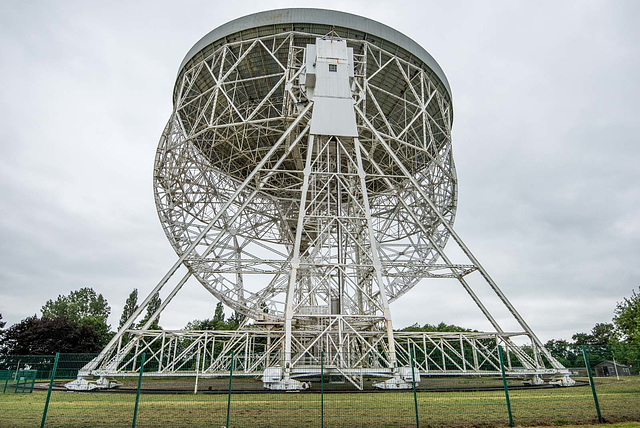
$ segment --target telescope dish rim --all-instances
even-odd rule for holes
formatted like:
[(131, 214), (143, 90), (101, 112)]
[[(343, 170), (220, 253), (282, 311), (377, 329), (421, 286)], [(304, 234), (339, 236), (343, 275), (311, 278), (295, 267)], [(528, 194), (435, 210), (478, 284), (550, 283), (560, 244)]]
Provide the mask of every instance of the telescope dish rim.
[(400, 32), (380, 22), (354, 14), (334, 10), (311, 8), (284, 8), (264, 11), (244, 16), (228, 22), (212, 30), (198, 41), (187, 53), (180, 65), (177, 76), (179, 77), (185, 65), (201, 51), (211, 44), (230, 35), (250, 29), (272, 25), (291, 24), (319, 24), (353, 29), (384, 40), (399, 46), (415, 56), (431, 69), (441, 81), (446, 89), (450, 99), (452, 99), (451, 88), (444, 72), (438, 63), (425, 49), (412, 39)]

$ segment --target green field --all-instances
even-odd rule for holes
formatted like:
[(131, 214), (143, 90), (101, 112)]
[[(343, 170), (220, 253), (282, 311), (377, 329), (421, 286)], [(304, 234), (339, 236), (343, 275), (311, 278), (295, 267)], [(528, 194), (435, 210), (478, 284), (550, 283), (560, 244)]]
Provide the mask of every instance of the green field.
[[(346, 393), (325, 393), (324, 398), (324, 427), (366, 426), (415, 427), (414, 399), (412, 392), (350, 392)], [(231, 396), (230, 427), (294, 427), (321, 426), (321, 395), (315, 391), (302, 393), (238, 393)], [(420, 426), (503, 426), (508, 424), (504, 392), (498, 391), (431, 392), (418, 392), (417, 397)], [(597, 418), (590, 387), (511, 390), (510, 395), (515, 425), (573, 425), (597, 423)], [(227, 413), (228, 394), (182, 394), (152, 393), (148, 391), (141, 395), (140, 400), (137, 427), (225, 426)], [(136, 395), (128, 393), (84, 393), (53, 391), (46, 427), (125, 427), (131, 425)], [(602, 414), (607, 422), (640, 421), (640, 377), (628, 377), (618, 381), (614, 378), (597, 378), (596, 383)], [(47, 391), (35, 391), (31, 394), (0, 394), (0, 427), (28, 427), (39, 426)], [(623, 426), (640, 426), (640, 424), (628, 424)], [(428, 383), (430, 379), (425, 379), (421, 386)]]

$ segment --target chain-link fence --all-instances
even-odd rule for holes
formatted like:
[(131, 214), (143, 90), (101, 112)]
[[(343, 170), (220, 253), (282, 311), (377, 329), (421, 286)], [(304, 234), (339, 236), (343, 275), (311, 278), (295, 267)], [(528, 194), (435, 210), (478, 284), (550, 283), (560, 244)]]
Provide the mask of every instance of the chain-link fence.
[[(593, 424), (603, 422), (640, 421), (640, 347), (629, 345), (564, 346), (553, 350), (555, 357), (571, 371), (575, 385), (569, 387), (551, 383), (547, 377), (539, 386), (536, 377), (519, 375), (508, 368), (495, 376), (467, 376), (410, 372), (407, 390), (378, 390), (373, 384), (382, 380), (363, 374), (341, 374), (332, 360), (321, 355), (315, 367), (303, 378), (295, 378), (309, 388), (291, 392), (264, 389), (262, 376), (249, 375), (241, 369), (244, 362), (232, 354), (217, 356), (220, 369), (213, 378), (198, 361), (183, 361), (178, 374), (190, 372), (191, 376), (175, 376), (177, 371), (158, 366), (157, 359), (144, 362), (145, 354), (131, 360), (125, 375), (112, 380), (120, 384), (117, 388), (82, 391), (67, 391), (65, 384), (76, 379), (78, 370), (94, 357), (86, 354), (60, 354), (56, 356), (13, 356), (0, 358), (0, 427), (26, 426), (67, 427), (101, 426), (116, 427), (174, 427), (189, 426), (232, 427), (295, 427), (302, 426), (335, 427), (370, 426), (479, 426)], [(282, 375), (275, 368), (274, 379)], [(421, 365), (417, 355), (416, 367)]]

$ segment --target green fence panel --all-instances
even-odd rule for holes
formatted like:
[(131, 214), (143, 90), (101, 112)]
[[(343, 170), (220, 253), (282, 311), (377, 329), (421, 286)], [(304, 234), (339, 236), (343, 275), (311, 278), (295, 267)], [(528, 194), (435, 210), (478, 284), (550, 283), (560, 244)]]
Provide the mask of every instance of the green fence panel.
[(595, 408), (599, 422), (603, 422), (602, 418), (595, 386), (592, 376), (592, 372), (585, 346), (582, 346), (582, 350), (584, 358), (586, 369), (587, 367), (587, 373), (592, 393)]
[(593, 384), (596, 391), (602, 419), (606, 422), (640, 421), (640, 377), (637, 372), (640, 367), (640, 345), (616, 344), (614, 345), (584, 345), (585, 353), (589, 361)]
[[(156, 353), (148, 355), (145, 364), (145, 372), (141, 384), (138, 412), (135, 428), (169, 427), (226, 427), (226, 418), (228, 398), (229, 375), (213, 377), (204, 372), (205, 367), (213, 361), (218, 361), (218, 355), (208, 355), (206, 360), (186, 359), (180, 361), (179, 375), (162, 375), (167, 356), (162, 356)], [(220, 363), (229, 368), (231, 359), (227, 357)]]
[(11, 370), (15, 371), (24, 370), (36, 370), (36, 380), (46, 380), (50, 379), (55, 357), (55, 355), (0, 355), (0, 370)]
[[(321, 355), (316, 361), (310, 360), (306, 362), (312, 373), (315, 371), (311, 378), (300, 379), (292, 377), (293, 382), (297, 381), (310, 384), (310, 388), (301, 391), (269, 390), (264, 388), (262, 376), (254, 377), (233, 377), (233, 387), (230, 397), (230, 427), (297, 427), (301, 426), (310, 427), (320, 427), (322, 423), (322, 382), (321, 378), (322, 366)], [(245, 367), (241, 359), (234, 362), (234, 372), (241, 376)], [(297, 356), (292, 356), (293, 360)]]
[[(569, 369), (573, 374), (572, 378), (576, 381), (576, 386), (570, 387), (559, 387), (548, 383), (549, 379), (545, 379), (544, 385), (525, 385), (522, 378), (513, 377), (508, 380), (510, 400), (514, 423), (518, 425), (547, 425), (588, 424), (599, 423), (594, 405), (593, 397), (589, 385), (587, 373), (580, 347), (576, 346), (570, 346), (561, 353), (566, 356), (570, 356), (574, 366)], [(527, 380), (532, 381), (531, 376)]]
[(501, 374), (503, 382), (503, 385), (505, 393), (505, 402), (508, 414), (509, 426), (512, 427), (514, 426), (509, 395), (508, 384), (506, 377), (505, 371), (503, 351), (501, 346), (498, 346), (500, 366), (501, 370)]
[(130, 427), (135, 403), (135, 391), (119, 388), (108, 390), (97, 388), (86, 391), (71, 391), (66, 388), (66, 384), (76, 379), (79, 370), (94, 358), (96, 354), (60, 354), (52, 389), (45, 427)]
[(60, 354), (59, 353), (55, 355), (55, 360), (51, 376), (48, 387), (46, 399), (44, 409), (42, 414), (41, 427), (42, 428), (45, 426), (47, 415), (48, 410), (50, 403), (51, 396), (52, 390), (56, 375), (56, 371), (59, 363), (59, 358)]
[[(45, 422), (45, 427), (131, 427), (134, 419), (136, 396), (139, 400), (135, 427), (246, 427), (314, 427), (390, 426), (395, 427), (436, 426), (505, 426), (509, 424), (505, 388), (506, 382), (514, 425), (554, 425), (599, 423), (589, 379), (590, 373), (600, 406), (602, 419), (606, 422), (640, 421), (640, 347), (623, 344), (585, 346), (584, 352), (590, 365), (584, 363), (581, 347), (572, 346), (562, 350), (555, 350), (572, 373), (577, 386), (567, 387), (554, 386), (546, 382), (540, 386), (522, 384), (526, 377), (511, 369), (506, 362), (514, 356), (504, 351), (503, 364), (495, 367), (495, 376), (451, 376), (445, 372), (452, 366), (446, 361), (442, 362), (440, 371), (427, 373), (421, 368), (419, 383), (410, 382), (418, 376), (415, 368), (401, 367), (400, 375), (407, 381), (406, 389), (381, 391), (372, 386), (385, 378), (350, 373), (347, 377), (339, 371), (339, 360), (350, 356), (319, 353), (317, 360), (310, 357), (304, 364), (308, 367), (317, 366), (317, 372), (300, 379), (293, 372), (291, 379), (310, 384), (309, 388), (296, 392), (264, 390), (262, 376), (251, 370), (239, 356), (207, 354), (206, 360), (177, 360), (180, 367), (170, 367), (171, 373), (165, 373), (168, 357), (147, 351), (140, 377), (141, 358), (129, 361), (128, 372), (116, 379), (121, 385), (116, 389), (81, 392), (67, 391), (64, 385), (75, 378), (79, 369), (92, 359), (93, 355), (61, 354), (54, 374), (55, 356), (14, 356), (2, 359), (4, 365), (0, 370), (0, 426), (33, 427), (42, 422), (49, 384), (51, 389)], [(415, 367), (425, 367), (424, 355), (406, 355), (407, 365), (412, 359)], [(434, 351), (430, 368), (443, 359)], [(275, 356), (269, 366), (277, 367), (280, 361)], [(212, 363), (221, 369), (208, 371)], [(48, 380), (42, 377), (43, 372), (51, 375)]]
[(138, 410), (139, 406), (139, 401), (142, 382), (144, 371), (144, 365), (146, 358), (146, 353), (142, 353), (142, 356), (140, 364), (138, 380), (134, 409), (132, 420), (132, 428), (136, 428)]

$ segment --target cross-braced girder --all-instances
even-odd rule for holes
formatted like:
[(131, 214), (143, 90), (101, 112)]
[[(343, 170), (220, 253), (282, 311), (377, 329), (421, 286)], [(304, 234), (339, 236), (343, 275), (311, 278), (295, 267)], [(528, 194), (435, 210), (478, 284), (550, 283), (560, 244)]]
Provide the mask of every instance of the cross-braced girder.
[[(457, 205), (457, 181), (451, 142), (452, 110), (450, 94), (436, 73), (429, 66), (391, 43), (382, 43), (351, 31), (315, 26), (315, 32), (295, 25), (238, 34), (212, 43), (190, 59), (180, 71), (174, 92), (174, 110), (161, 137), (155, 160), (154, 185), (157, 208), (165, 233), (180, 258), (101, 354), (82, 373), (110, 376), (134, 372), (137, 355), (147, 351), (158, 375), (196, 372), (202, 376), (223, 376), (233, 354), (238, 374), (253, 375), (274, 365), (284, 367), (286, 378), (309, 375), (322, 354), (331, 368), (358, 387), (357, 376), (397, 376), (399, 367), (409, 365), (409, 355), (413, 351), (421, 374), (485, 374), (498, 372), (497, 345), (505, 346), (509, 372), (524, 376), (566, 374), (565, 368), (552, 357), (453, 229)], [(457, 280), (495, 330), (491, 333), (394, 333), (389, 305), (425, 278), (448, 278)], [(317, 40), (343, 41), (352, 50), (350, 88), (357, 135), (312, 132), (315, 102), (306, 50)], [(146, 330), (192, 275), (216, 298), (255, 321), (255, 327), (232, 332), (154, 331)], [(477, 271), (512, 315), (522, 332), (507, 333), (485, 306), (466, 276)], [(139, 330), (130, 329), (153, 295), (165, 286), (175, 271), (184, 264), (189, 271), (170, 292), (152, 318)], [(452, 261), (444, 248), (451, 239), (468, 258), (461, 263)], [(532, 356), (526, 353), (511, 340), (516, 335), (531, 341)]]
[[(229, 331), (202, 331), (184, 330), (176, 331), (130, 330), (129, 352), (108, 355), (103, 366), (93, 373), (102, 376), (136, 376), (141, 353), (147, 354), (144, 372), (146, 376), (179, 376), (224, 377), (229, 375), (230, 360), (234, 358), (234, 375), (258, 377), (264, 370), (282, 361), (284, 331), (280, 328), (254, 328)], [(500, 362), (497, 346), (504, 348), (504, 362), (507, 375), (524, 378), (533, 376), (558, 377), (558, 371), (533, 358), (507, 339), (528, 336), (523, 332), (494, 333), (474, 332), (395, 332), (394, 342), (399, 365), (409, 366), (413, 354), (414, 364), (421, 376), (471, 376), (500, 374)], [(354, 380), (358, 377), (388, 377), (394, 373), (389, 369), (387, 338), (383, 331), (365, 331), (351, 319), (327, 317), (324, 322), (312, 328), (298, 330), (294, 334), (296, 349), (291, 358), (293, 364), (292, 377), (304, 377), (316, 373), (322, 358), (328, 373), (341, 374)]]
[[(312, 34), (293, 31), (220, 45), (201, 60), (190, 65), (177, 86), (175, 111), (161, 140), (156, 168), (156, 192), (159, 211), (168, 237), (179, 253), (186, 249), (253, 168), (300, 110), (302, 104), (311, 104), (298, 80), (304, 69), (304, 49)], [(359, 122), (360, 144), (369, 151), (362, 159), (367, 194), (370, 200), (371, 218), (363, 220), (361, 194), (353, 142), (324, 139), (313, 153), (314, 180), (310, 187), (309, 209), (302, 238), (302, 247), (315, 249), (315, 261), (327, 257), (319, 248), (335, 246), (336, 231), (342, 231), (346, 245), (353, 250), (344, 261), (366, 279), (366, 260), (355, 261), (370, 252), (360, 244), (366, 237), (366, 221), (372, 222), (379, 250), (386, 291), (391, 301), (408, 290), (421, 278), (434, 276), (432, 267), (439, 258), (433, 244), (443, 247), (449, 235), (438, 219), (416, 194), (389, 155), (380, 150), (373, 130)], [(207, 256), (189, 256), (187, 263), (206, 288), (233, 308), (259, 318), (266, 307), (270, 316), (284, 316), (284, 289), (277, 277), (288, 273), (300, 202), (305, 154), (309, 146), (309, 135), (302, 135), (303, 122), (287, 136), (280, 151), (291, 150), (277, 169), (268, 160), (258, 173), (272, 175), (232, 223), (228, 212), (212, 229), (211, 234), (233, 236), (235, 241), (220, 242)], [(448, 94), (438, 91), (428, 72), (364, 40), (347, 40), (354, 48), (355, 75), (352, 84), (356, 105), (361, 107), (411, 168), (449, 222), (454, 221), (456, 184), (450, 147)], [(237, 274), (272, 276), (261, 281), (268, 289), (245, 290), (242, 301), (231, 291)], [(345, 297), (347, 305), (357, 306), (355, 291), (367, 280), (349, 281), (354, 275), (345, 275), (345, 285), (354, 289)], [(254, 189), (250, 182), (229, 210), (235, 210)], [(338, 203), (348, 209), (360, 210), (360, 214), (335, 216)], [(328, 258), (336, 275), (343, 276), (346, 266)], [(317, 291), (323, 285), (306, 283), (296, 292)], [(401, 197), (414, 212), (415, 221), (398, 203)], [(206, 235), (199, 247), (208, 248), (214, 238)], [(426, 240), (419, 224), (426, 225), (433, 237)], [(371, 302), (371, 292), (358, 290), (363, 300)], [(305, 298), (310, 307), (315, 299), (312, 292)], [(338, 187), (343, 192), (339, 202), (334, 194)], [(341, 152), (340, 163), (335, 163), (336, 149)], [(326, 272), (317, 275), (325, 279), (333, 275)], [(459, 272), (469, 273), (473, 267)]]

